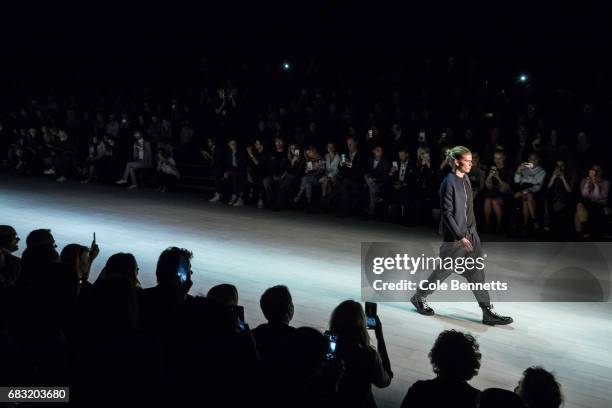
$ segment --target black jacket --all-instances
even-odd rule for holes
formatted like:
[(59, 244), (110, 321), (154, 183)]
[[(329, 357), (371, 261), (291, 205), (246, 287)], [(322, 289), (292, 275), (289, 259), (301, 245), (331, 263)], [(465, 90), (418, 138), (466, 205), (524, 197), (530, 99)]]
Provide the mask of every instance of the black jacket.
[(226, 153), (225, 162), (225, 171), (239, 171), (241, 172), (246, 171), (247, 166), (247, 162), (246, 155), (242, 151), (238, 149), (235, 154), (236, 154), (237, 167), (233, 165), (232, 154), (233, 152), (229, 148)]
[[(358, 151), (355, 155), (352, 161), (352, 167), (349, 168), (348, 166), (340, 164), (339, 169), (339, 176), (342, 178), (346, 178), (351, 179), (358, 182), (363, 182), (363, 177), (367, 164), (366, 160), (363, 154)], [(347, 161), (351, 157), (347, 151), (346, 155)]]
[(382, 183), (386, 181), (389, 177), (389, 172), (391, 168), (390, 162), (384, 157), (382, 157), (375, 169), (374, 166), (374, 157), (369, 157), (367, 166), (365, 174), (372, 177), (376, 179), (377, 182)]
[(440, 186), (440, 205), (441, 215), (439, 232), (443, 235), (445, 241), (456, 241), (461, 239), (466, 236), (468, 232), (467, 223), (467, 194), (464, 184), (464, 179), (471, 188), (471, 186), (468, 175), (464, 175), (464, 178), (460, 178), (452, 172), (445, 177)]

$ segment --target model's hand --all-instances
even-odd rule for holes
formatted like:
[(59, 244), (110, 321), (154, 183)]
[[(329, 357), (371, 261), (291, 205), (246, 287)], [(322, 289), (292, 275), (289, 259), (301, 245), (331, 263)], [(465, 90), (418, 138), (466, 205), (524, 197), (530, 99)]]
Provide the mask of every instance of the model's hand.
[(461, 242), (464, 247), (468, 252), (472, 252), (474, 248), (473, 247), (472, 243), (466, 238), (465, 237), (461, 239)]

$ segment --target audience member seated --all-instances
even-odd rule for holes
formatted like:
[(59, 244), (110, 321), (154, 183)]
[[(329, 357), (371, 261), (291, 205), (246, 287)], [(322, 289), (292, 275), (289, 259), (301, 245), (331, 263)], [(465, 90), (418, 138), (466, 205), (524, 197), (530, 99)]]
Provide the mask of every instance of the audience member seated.
[(478, 344), (472, 335), (452, 330), (446, 330), (439, 334), (430, 352), (429, 356), (433, 370), (436, 375), (435, 379), (418, 381), (411, 386), (404, 399), (401, 406), (403, 408), (432, 406), (433, 407), (455, 407), (460, 408), (476, 407), (480, 391), (472, 386), (467, 382), (479, 373), (481, 355)]
[(284, 140), (277, 136), (274, 140), (275, 148), (269, 159), (269, 170), (263, 181), (266, 197), (267, 205), (272, 208), (276, 209), (280, 209), (282, 205), (281, 200), (281, 186), (287, 176), (290, 163), (287, 152), (285, 151)]
[(319, 182), (321, 183), (321, 199), (325, 200), (327, 196), (335, 187), (337, 183), (337, 177), (339, 169), (340, 159), (340, 155), (337, 153), (335, 143), (329, 142), (326, 147), (327, 151), (325, 155), (325, 170), (324, 175), (320, 178)]
[(112, 163), (113, 146), (105, 139), (99, 139), (94, 136), (91, 140), (88, 149), (88, 156), (84, 164), (85, 169), (87, 176), (81, 183), (85, 184), (102, 179), (107, 179), (110, 171), (109, 167)]
[(309, 146), (305, 151), (306, 165), (304, 174), (301, 179), (300, 187), (297, 194), (293, 200), (296, 205), (298, 203), (305, 192), (306, 202), (309, 207), (312, 203), (312, 199), (313, 187), (318, 186), (320, 182), (320, 179), (325, 170), (325, 163), (321, 158), (317, 149), (315, 146)]
[(128, 183), (128, 176), (132, 184), (128, 188), (133, 189), (138, 187), (137, 171), (140, 170), (151, 169), (153, 166), (153, 160), (151, 143), (145, 140), (142, 133), (137, 130), (134, 134), (135, 141), (133, 145), (133, 150), (132, 161), (126, 163), (124, 172), (122, 178), (115, 183), (122, 185)]
[(375, 334), (378, 347), (378, 352), (371, 344), (366, 325), (366, 317), (361, 304), (351, 300), (347, 300), (338, 305), (331, 314), (329, 331), (337, 335), (337, 343), (336, 356), (344, 362), (345, 371), (339, 383), (337, 396), (338, 406), (365, 407), (377, 407), (376, 402), (372, 393), (372, 384), (381, 389), (390, 385), (393, 375), (387, 352), (380, 319), (376, 316), (376, 323)]
[(68, 176), (70, 176), (74, 173), (75, 167), (75, 148), (73, 140), (68, 135), (65, 130), (59, 130), (58, 134), (58, 138), (56, 142), (52, 144), (47, 144), (47, 147), (50, 149), (52, 157), (52, 167), (44, 171), (44, 174), (57, 176), (57, 181), (62, 182), (66, 181)]
[(288, 151), (288, 167), (285, 175), (282, 179), (280, 185), (280, 198), (281, 208), (285, 208), (291, 197), (293, 197), (300, 185), (300, 181), (306, 170), (306, 161), (304, 152), (300, 150), (299, 146), (295, 143), (290, 143)]
[(159, 185), (157, 191), (162, 193), (168, 191), (168, 189), (174, 187), (180, 179), (180, 173), (171, 152), (166, 149), (158, 148), (157, 153), (157, 174)]
[(522, 210), (522, 225), (523, 231), (526, 231), (530, 224), (534, 230), (539, 230), (539, 224), (537, 214), (537, 193), (541, 190), (546, 174), (546, 170), (541, 167), (539, 161), (539, 156), (535, 153), (530, 153), (527, 161), (520, 164), (517, 169), (514, 177), (514, 181), (517, 186), (518, 191), (514, 194), (514, 198), (520, 200), (520, 207)]
[(363, 179), (367, 164), (367, 160), (362, 153), (358, 151), (358, 145), (357, 140), (352, 136), (347, 137), (347, 153), (341, 155), (341, 160), (339, 166), (339, 190), (341, 197), (341, 203), (340, 216), (348, 216), (353, 208), (355, 201), (359, 202), (362, 200), (355, 200), (356, 197), (360, 197), (362, 193), (364, 183)]
[(564, 237), (569, 238), (573, 219), (572, 214), (575, 202), (573, 197), (575, 176), (567, 169), (565, 160), (557, 160), (554, 170), (547, 185), (545, 192), (545, 225), (544, 229), (551, 232), (556, 237)]
[(510, 202), (512, 195), (513, 171), (506, 163), (506, 153), (502, 150), (494, 152), (493, 159), (493, 163), (486, 177), (484, 191), (483, 190), (484, 203), (485, 231), (491, 231), (492, 213), (495, 215), (495, 231), (500, 232), (503, 227), (504, 210)]
[(264, 188), (263, 181), (267, 175), (267, 173), (269, 166), (269, 159), (268, 154), (265, 150), (264, 141), (258, 138), (254, 142), (253, 146), (247, 146), (248, 162), (248, 175), (250, 180), (251, 190), (250, 199), (257, 204), (257, 208), (263, 208), (264, 203), (263, 199), (264, 193)]
[[(585, 239), (591, 236), (592, 231), (597, 231), (597, 227), (601, 224), (605, 214), (604, 212), (607, 204), (608, 196), (610, 189), (610, 182), (602, 177), (602, 168), (598, 165), (593, 165), (584, 179), (580, 182), (580, 198), (576, 207), (575, 224), (575, 230), (581, 237)], [(586, 224), (587, 228), (583, 228)]]
[(415, 200), (412, 194), (415, 188), (415, 169), (409, 158), (409, 155), (405, 147), (399, 147), (397, 155), (397, 161), (393, 161), (389, 174), (390, 179), (388, 195), (389, 202), (393, 209), (395, 214), (399, 214), (403, 223), (413, 224), (416, 217), (412, 214), (415, 210)]
[(523, 372), (523, 376), (518, 385), (515, 391), (522, 399), (525, 404), (526, 408), (559, 408), (563, 402), (563, 398), (560, 385), (556, 380), (553, 374), (540, 367), (530, 367)]
[(368, 159), (368, 162), (366, 166), (364, 178), (368, 191), (368, 203), (366, 213), (371, 216), (375, 213), (376, 204), (377, 204), (383, 201), (381, 194), (383, 191), (388, 178), (391, 166), (388, 160), (383, 155), (384, 151), (381, 145), (373, 147), (372, 154)]

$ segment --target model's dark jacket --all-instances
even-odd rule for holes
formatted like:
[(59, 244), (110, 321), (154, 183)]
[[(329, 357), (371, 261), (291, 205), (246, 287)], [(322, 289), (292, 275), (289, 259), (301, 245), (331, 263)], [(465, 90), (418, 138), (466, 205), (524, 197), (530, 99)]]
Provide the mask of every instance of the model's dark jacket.
[[(444, 241), (453, 241), (460, 240), (468, 234), (467, 219), (467, 193), (464, 186), (464, 179), (457, 176), (451, 171), (443, 180), (440, 186), (440, 203), (441, 217), (439, 231), (443, 236)], [(471, 189), (469, 178), (466, 174), (464, 177)]]

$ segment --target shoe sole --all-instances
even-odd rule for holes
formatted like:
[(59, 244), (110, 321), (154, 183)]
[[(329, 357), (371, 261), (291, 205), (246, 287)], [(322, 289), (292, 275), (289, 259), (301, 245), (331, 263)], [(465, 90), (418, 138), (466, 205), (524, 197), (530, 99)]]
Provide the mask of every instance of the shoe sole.
[(508, 320), (510, 321), (493, 322), (489, 322), (483, 321), (482, 323), (485, 325), (492, 326), (513, 324), (513, 320)]

